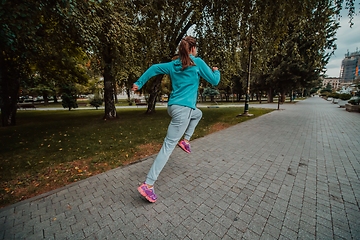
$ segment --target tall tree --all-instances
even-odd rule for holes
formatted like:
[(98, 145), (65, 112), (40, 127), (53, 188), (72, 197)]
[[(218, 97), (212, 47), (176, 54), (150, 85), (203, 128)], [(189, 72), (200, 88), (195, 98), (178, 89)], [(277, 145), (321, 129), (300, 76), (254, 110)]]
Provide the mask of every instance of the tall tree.
[(318, 2), (304, 6), (303, 12), (292, 17), (283, 20), (286, 27), (284, 34), (280, 39), (278, 47), (268, 50), (270, 56), (268, 56), (266, 72), (262, 73), (266, 80), (266, 85), (271, 86), (267, 92), (274, 91), (281, 93), (283, 102), (286, 93), (299, 88), (310, 88), (314, 87), (313, 83), (318, 79), (324, 68), (329, 58), (329, 54), (326, 53), (326, 49), (331, 49), (335, 48), (334, 41), (334, 36), (339, 24), (332, 18), (336, 13), (336, 9), (328, 2)]
[(116, 82), (116, 78), (121, 68), (121, 64), (126, 64), (126, 60), (130, 55), (132, 48), (132, 40), (134, 37), (134, 29), (131, 24), (132, 19), (128, 17), (130, 9), (126, 5), (127, 1), (115, 0), (103, 0), (85, 1), (79, 0), (74, 7), (74, 11), (71, 15), (70, 20), (75, 24), (77, 29), (82, 37), (82, 42), (92, 59), (96, 59), (100, 70), (104, 79), (104, 94), (105, 110), (104, 119), (109, 119), (116, 118), (117, 116), (114, 100), (114, 89)]
[(43, 9), (38, 1), (30, 1), (20, 4), (16, 3), (13, 1), (2, 1), (0, 4), (0, 86), (0, 99), (2, 122), (2, 126), (16, 125), (16, 114), (18, 94), (21, 78), (29, 78), (30, 67), (29, 66), (29, 59), (36, 50), (35, 49), (34, 43), (39, 40), (35, 33), (41, 26), (40, 19), (41, 14), (46, 14), (41, 10)]
[[(69, 38), (69, 36), (75, 36), (72, 32), (71, 25), (66, 21), (67, 17), (67, 13), (63, 11), (67, 3), (66, 1), (59, 2), (46, 0), (10, 1), (5, 0), (0, 2), (0, 96), (0, 100), (2, 120), (2, 126), (16, 125), (16, 118), (17, 102), (20, 86), (23, 84), (31, 85), (33, 74), (40, 71), (44, 75), (50, 71), (45, 71), (40, 62), (50, 58), (60, 60), (63, 66), (67, 71), (78, 64), (70, 60), (70, 58), (64, 59), (60, 53), (64, 50), (68, 52), (75, 47), (79, 47), (73, 37)], [(50, 72), (55, 72), (59, 70), (54, 65)], [(80, 71), (74, 71), (75, 75)]]

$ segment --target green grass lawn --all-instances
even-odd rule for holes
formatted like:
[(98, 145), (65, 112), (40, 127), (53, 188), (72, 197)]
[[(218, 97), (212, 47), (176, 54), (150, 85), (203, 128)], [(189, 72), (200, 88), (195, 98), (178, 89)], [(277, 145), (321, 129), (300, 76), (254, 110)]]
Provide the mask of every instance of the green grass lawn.
[[(17, 111), (17, 125), (12, 127), (0, 128), (0, 138), (1, 144), (0, 153), (0, 194), (1, 200), (0, 207), (28, 198), (88, 177), (135, 161), (158, 152), (166, 135), (167, 129), (170, 119), (165, 108), (158, 108), (154, 115), (146, 115), (144, 109), (117, 109), (118, 119), (107, 121), (102, 120), (104, 110), (48, 111)], [(201, 137), (213, 132), (272, 111), (271, 109), (250, 109), (254, 117), (236, 118), (236, 115), (243, 112), (243, 108), (200, 108), (203, 112), (203, 117), (195, 131), (193, 139)]]
[[(50, 102), (46, 105), (42, 102), (35, 102), (36, 109), (37, 108), (63, 108), (63, 107), (61, 102), (53, 103), (55, 102)], [(94, 107), (89, 104), (90, 101), (86, 99), (78, 99), (77, 102), (79, 105), (79, 107), (88, 107), (92, 108)], [(122, 106), (129, 106), (129, 102), (125, 99), (118, 99), (118, 103), (117, 103), (114, 105), (119, 107)], [(156, 104), (158, 105), (162, 105), (161, 101)], [(86, 103), (88, 104), (85, 106), (81, 104)], [(133, 102), (132, 106), (136, 106), (135, 102), (134, 104)], [(104, 104), (101, 106), (104, 107)], [(20, 105), (22, 104), (21, 102)]]

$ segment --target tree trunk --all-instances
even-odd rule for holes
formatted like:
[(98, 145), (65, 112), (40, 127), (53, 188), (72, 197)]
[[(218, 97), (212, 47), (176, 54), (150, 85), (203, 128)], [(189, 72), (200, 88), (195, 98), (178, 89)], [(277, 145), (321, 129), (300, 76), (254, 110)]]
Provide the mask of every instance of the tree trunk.
[[(282, 90), (280, 94), (281, 98), (281, 103), (284, 103), (286, 98), (285, 91), (286, 90)], [(280, 102), (280, 97), (279, 100)]]
[[(2, 126), (11, 126), (16, 125), (16, 119), (17, 105), (18, 95), (20, 84), (20, 79), (10, 79), (6, 76), (5, 65), (4, 55), (0, 53), (0, 102), (2, 102), (1, 112), (2, 122)], [(3, 52), (1, 49), (1, 53)]]
[(118, 85), (114, 84), (114, 93), (115, 103), (118, 103), (117, 92), (117, 86)]
[(130, 94), (131, 92), (129, 91), (132, 91), (128, 88), (126, 88), (127, 98), (128, 96), (128, 102), (132, 101), (131, 100), (131, 96)]
[(201, 102), (204, 102), (203, 95), (202, 95), (204, 90), (203, 89), (202, 87), (200, 90), (199, 88), (200, 99), (201, 97)]
[(156, 101), (159, 91), (161, 83), (162, 77), (163, 79), (163, 74), (155, 76), (155, 79), (152, 84), (151, 90), (152, 90), (149, 97), (148, 102), (148, 107), (146, 113), (147, 114), (151, 114), (155, 113), (155, 109)]
[(271, 87), (267, 90), (267, 102), (269, 103), (273, 103), (273, 91)]
[(262, 99), (262, 91), (260, 91), (259, 93), (258, 91), (259, 101), (260, 105), (262, 102), (261, 97)]
[(279, 95), (278, 102), (278, 111), (280, 108), (280, 97)]
[(20, 81), (18, 80), (7, 81), (6, 76), (4, 79), (4, 77), (0, 80), (2, 81), (1, 85), (1, 98), (3, 102), (3, 105), (1, 109), (2, 122), (2, 126), (12, 126), (16, 125), (16, 118), (17, 106), (18, 92), (20, 84)]
[(47, 93), (43, 93), (43, 97), (44, 103), (45, 106), (49, 105), (48, 94)]
[(105, 112), (104, 119), (107, 120), (114, 119), (112, 118), (117, 118), (117, 115), (114, 100), (114, 77), (112, 73), (112, 64), (108, 62), (108, 63), (105, 64), (104, 71), (104, 92)]

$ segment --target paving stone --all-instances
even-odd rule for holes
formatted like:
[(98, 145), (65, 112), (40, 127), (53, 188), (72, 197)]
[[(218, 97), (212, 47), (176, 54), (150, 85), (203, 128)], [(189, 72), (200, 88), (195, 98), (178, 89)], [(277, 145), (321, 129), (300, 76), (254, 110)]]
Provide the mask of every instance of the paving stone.
[(195, 239), (193, 240), (199, 239), (203, 239), (204, 235), (199, 229), (195, 228), (188, 234), (188, 238), (191, 239)]
[(297, 232), (293, 231), (293, 230), (288, 228), (285, 226), (283, 227), (282, 227), (281, 231), (281, 235), (288, 238), (289, 239), (296, 239), (297, 237)]
[(249, 229), (247, 229), (244, 234), (243, 233), (242, 239), (251, 240), (255, 240), (260, 239), (260, 236), (254, 232)]
[(219, 238), (222, 238), (225, 234), (227, 231), (227, 229), (218, 223), (215, 223), (212, 227), (211, 231), (215, 233)]
[(204, 239), (213, 240), (218, 240), (219, 238), (216, 234), (211, 231), (209, 231), (204, 237)]

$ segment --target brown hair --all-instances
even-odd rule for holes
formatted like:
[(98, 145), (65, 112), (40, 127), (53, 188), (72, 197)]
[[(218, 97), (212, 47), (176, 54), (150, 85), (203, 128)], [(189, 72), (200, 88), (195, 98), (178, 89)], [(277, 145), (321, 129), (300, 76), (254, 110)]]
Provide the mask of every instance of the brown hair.
[(192, 36), (187, 36), (181, 40), (179, 47), (179, 52), (180, 60), (182, 63), (182, 69), (180, 70), (183, 70), (188, 67), (190, 66), (194, 66), (196, 65), (189, 55), (192, 48), (195, 47), (196, 47), (196, 42), (195, 38), (191, 37)]

